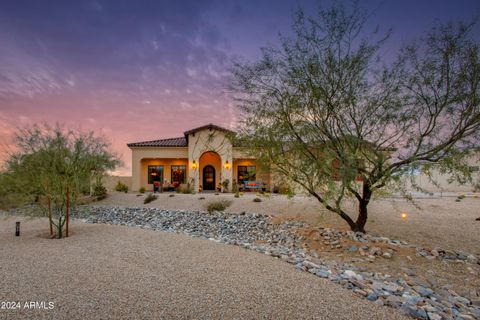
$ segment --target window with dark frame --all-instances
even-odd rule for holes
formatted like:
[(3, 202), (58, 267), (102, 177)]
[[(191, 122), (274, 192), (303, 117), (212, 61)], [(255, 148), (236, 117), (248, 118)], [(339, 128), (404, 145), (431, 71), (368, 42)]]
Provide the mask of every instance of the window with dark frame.
[(149, 184), (153, 184), (155, 182), (162, 182), (163, 180), (163, 166), (148, 166), (148, 182)]
[(185, 183), (186, 173), (186, 166), (184, 165), (172, 165), (171, 168), (171, 183), (174, 184), (181, 184)]
[(239, 186), (243, 186), (245, 181), (255, 181), (256, 179), (256, 166), (238, 166), (238, 173), (237, 178)]

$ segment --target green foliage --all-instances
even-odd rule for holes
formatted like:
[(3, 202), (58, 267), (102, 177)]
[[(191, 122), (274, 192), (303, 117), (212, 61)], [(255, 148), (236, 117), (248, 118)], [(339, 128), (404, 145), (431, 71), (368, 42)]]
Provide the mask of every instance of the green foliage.
[(18, 194), (30, 198), (38, 199), (38, 203), (45, 214), (49, 213), (47, 207), (50, 202), (52, 217), (51, 223), (57, 228), (57, 238), (63, 235), (62, 229), (66, 221), (66, 196), (68, 191), (70, 206), (75, 206), (81, 194), (87, 192), (92, 177), (100, 176), (107, 170), (113, 169), (119, 164), (119, 160), (109, 149), (109, 145), (104, 138), (95, 136), (93, 132), (84, 133), (65, 129), (58, 125), (54, 127), (45, 124), (43, 125), (34, 125), (26, 129), (20, 129), (15, 133), (14, 140), (16, 152), (10, 154), (6, 162), (6, 168), (2, 176), (6, 179), (8, 187), (5, 192), (9, 194)]
[(262, 202), (262, 199), (258, 197), (255, 197), (253, 200), (253, 202)]
[(227, 192), (228, 190), (228, 186), (229, 188), (230, 180), (228, 179), (224, 179), (226, 180), (223, 180), (221, 184), (223, 188), (223, 192)]
[[(380, 51), (389, 35), (382, 36), (376, 30), (365, 32), (367, 16), (356, 1), (352, 7), (336, 2), (332, 7), (320, 8), (316, 17), (310, 17), (300, 10), (296, 16), (291, 37), (281, 37), (281, 47), (263, 49), (261, 58), (251, 63), (237, 63), (233, 69), (232, 90), (237, 96), (243, 118), (234, 143), (241, 146), (261, 164), (267, 166), (314, 197), (327, 209), (337, 214), (347, 222), (352, 230), (364, 232), (368, 205), (378, 190), (391, 186), (398, 187), (403, 193), (410, 171), (423, 170), (434, 181), (434, 170), (448, 175), (455, 181), (463, 183), (471, 179), (471, 171), (466, 161), (470, 151), (480, 146), (480, 62), (478, 42), (471, 36), (472, 24), (446, 24), (434, 28), (419, 41), (402, 48), (394, 64), (382, 60)], [(358, 202), (356, 220), (350, 216), (345, 205), (347, 198)]]
[(143, 192), (144, 194), (146, 190), (145, 187), (140, 187), (139, 189), (139, 193), (143, 194)]
[(120, 192), (128, 193), (128, 186), (124, 184), (120, 181), (118, 181), (115, 187), (115, 191)]
[(211, 202), (206, 205), (206, 210), (210, 213), (214, 212), (215, 211), (223, 211), (228, 207), (230, 206), (232, 202), (229, 200), (225, 199), (221, 199), (221, 200)]
[(236, 191), (234, 195), (235, 198), (239, 198), (240, 196), (238, 191)]
[(238, 184), (236, 179), (233, 179), (232, 186), (232, 191), (233, 193), (237, 193), (238, 191)]
[(148, 194), (144, 200), (144, 204), (147, 204), (157, 199), (158, 197), (158, 196), (152, 193), (151, 193), (149, 194)]
[(99, 177), (98, 179), (97, 177), (95, 184), (93, 185), (93, 189), (92, 196), (97, 200), (101, 200), (106, 198), (107, 196), (107, 190), (105, 186), (104, 186), (102, 182), (101, 177)]

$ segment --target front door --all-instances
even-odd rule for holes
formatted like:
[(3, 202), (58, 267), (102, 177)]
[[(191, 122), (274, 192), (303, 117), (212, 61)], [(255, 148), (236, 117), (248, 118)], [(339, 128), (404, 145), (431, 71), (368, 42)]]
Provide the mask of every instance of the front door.
[(204, 167), (203, 172), (203, 190), (215, 190), (215, 170), (213, 166), (209, 165), (208, 165)]

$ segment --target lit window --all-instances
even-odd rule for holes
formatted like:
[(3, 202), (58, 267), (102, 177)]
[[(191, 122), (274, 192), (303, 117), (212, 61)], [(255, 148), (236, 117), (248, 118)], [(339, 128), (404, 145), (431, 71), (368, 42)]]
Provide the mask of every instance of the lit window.
[(148, 182), (149, 184), (153, 184), (155, 182), (159, 182), (163, 181), (163, 166), (148, 166)]
[(171, 168), (171, 183), (174, 184), (181, 184), (185, 183), (186, 171), (186, 166), (184, 165), (172, 165)]
[(256, 166), (238, 166), (238, 184), (242, 186), (243, 186), (245, 181), (255, 181), (256, 179)]

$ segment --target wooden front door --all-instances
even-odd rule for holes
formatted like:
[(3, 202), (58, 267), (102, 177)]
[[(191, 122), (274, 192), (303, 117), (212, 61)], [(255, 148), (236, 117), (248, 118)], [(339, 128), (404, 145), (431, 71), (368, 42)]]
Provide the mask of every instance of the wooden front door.
[(203, 190), (215, 190), (215, 170), (213, 166), (209, 165), (208, 165), (204, 167), (203, 172)]

